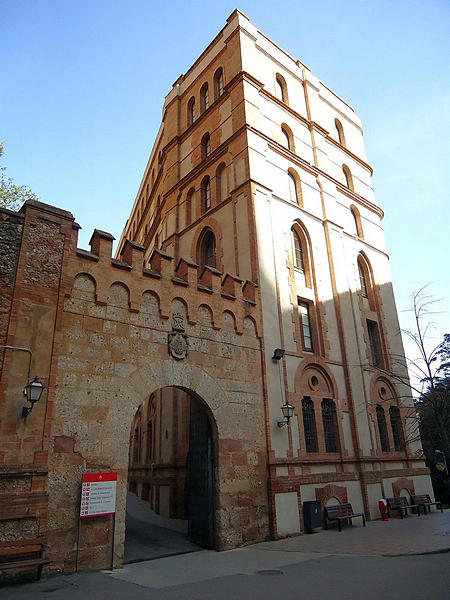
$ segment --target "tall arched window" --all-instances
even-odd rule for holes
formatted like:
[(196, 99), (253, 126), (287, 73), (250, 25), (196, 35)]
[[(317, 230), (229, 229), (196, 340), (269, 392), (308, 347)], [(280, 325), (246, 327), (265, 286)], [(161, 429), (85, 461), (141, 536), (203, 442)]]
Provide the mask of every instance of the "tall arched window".
[(322, 412), (322, 418), (325, 442), (325, 446), (326, 452), (338, 452), (338, 433), (336, 409), (335, 403), (329, 399), (324, 399), (321, 404)]
[(190, 225), (190, 224), (192, 220), (192, 211), (193, 201), (194, 191), (192, 188), (188, 193), (186, 197), (186, 226)]
[(224, 89), (223, 69), (220, 66), (216, 71), (214, 77), (214, 95), (216, 101), (223, 93)]
[(288, 149), (293, 152), (294, 152), (294, 150), (293, 135), (291, 130), (287, 125), (283, 124), (281, 127), (281, 129), (283, 140), (283, 145)]
[(382, 406), (378, 404), (376, 407), (376, 412), (378, 428), (380, 440), (381, 448), (383, 452), (389, 452), (389, 446), (385, 416), (385, 412)]
[(209, 266), (215, 268), (216, 266), (216, 244), (215, 237), (212, 231), (208, 230), (204, 233), (201, 239), (199, 251), (198, 255), (198, 259), (201, 266)]
[(361, 264), (360, 260), (359, 259), (357, 263), (358, 267), (358, 270), (359, 278), (361, 293), (365, 298), (368, 298), (368, 284), (366, 278), (366, 274), (362, 265)]
[(337, 133), (339, 143), (343, 146), (345, 147), (346, 146), (344, 132), (343, 127), (340, 121), (336, 118), (335, 121), (335, 125)]
[(297, 173), (293, 169), (289, 169), (288, 172), (289, 196), (289, 200), (294, 203), (302, 206), (301, 184), (300, 179)]
[(211, 150), (210, 141), (210, 135), (209, 133), (205, 133), (202, 138), (201, 143), (201, 148), (202, 158), (203, 160), (207, 158), (210, 154)]
[(314, 405), (310, 397), (304, 397), (302, 400), (302, 413), (304, 430), (305, 440), (306, 452), (318, 452), (317, 433), (316, 427)]
[(201, 113), (205, 112), (208, 108), (209, 106), (209, 93), (208, 84), (206, 81), (202, 86), (200, 92), (200, 111)]
[(277, 73), (276, 75), (275, 92), (276, 97), (283, 102), (287, 104), (288, 104), (288, 100), (287, 87), (286, 82), (284, 78), (281, 74)]
[(217, 169), (216, 174), (216, 204), (224, 200), (227, 196), (226, 166), (222, 162)]
[(211, 208), (211, 197), (210, 180), (210, 176), (205, 176), (201, 183), (201, 208), (203, 213)]
[(195, 119), (195, 98), (191, 97), (188, 103), (187, 108), (187, 120), (188, 126), (192, 125), (194, 123)]
[(303, 250), (300, 238), (298, 234), (295, 229), (291, 229), (291, 236), (293, 257), (294, 267), (304, 272), (305, 268), (305, 263), (303, 254)]
[(390, 420), (395, 451), (399, 451), (403, 450), (405, 445), (402, 426), (401, 421), (400, 411), (398, 407), (392, 406), (389, 409), (389, 414)]
[(354, 221), (356, 233), (359, 238), (364, 239), (362, 225), (359, 211), (357, 207), (353, 205), (352, 204), (350, 208)]
[(350, 170), (348, 166), (344, 164), (342, 167), (346, 182), (347, 187), (352, 191), (354, 191), (354, 188), (352, 175)]

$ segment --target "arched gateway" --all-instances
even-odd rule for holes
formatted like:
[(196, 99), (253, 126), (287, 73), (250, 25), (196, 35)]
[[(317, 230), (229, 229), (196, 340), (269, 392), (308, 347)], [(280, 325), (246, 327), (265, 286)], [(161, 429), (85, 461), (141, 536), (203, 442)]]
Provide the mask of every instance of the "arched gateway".
[[(143, 248), (131, 242), (126, 245), (122, 262), (111, 258), (111, 235), (95, 231), (91, 241), (91, 252), (79, 250), (67, 256), (68, 271), (55, 348), (54, 386), (49, 387), (49, 398), (54, 412), (48, 423), (50, 445), (48, 487), (49, 494), (47, 539), (51, 549), (54, 567), (102, 568), (110, 566), (112, 535), (110, 517), (79, 520), (80, 482), (84, 472), (117, 471), (117, 498), (114, 534), (114, 565), (122, 564), (131, 425), (138, 409), (151, 394), (163, 388), (177, 388), (190, 392), (208, 416), (207, 423), (198, 413), (198, 426), (211, 427), (211, 447), (214, 452), (214, 504), (197, 506), (197, 513), (214, 506), (209, 528), (199, 519), (190, 521), (191, 529), (200, 528), (199, 540), (220, 550), (263, 539), (269, 530), (266, 463), (265, 414), (260, 355), (259, 318), (254, 285), (206, 267), (199, 274), (197, 265), (181, 259), (176, 266), (171, 257), (155, 249), (148, 266), (143, 268)], [(202, 450), (197, 439), (196, 469), (190, 475), (203, 485)]]

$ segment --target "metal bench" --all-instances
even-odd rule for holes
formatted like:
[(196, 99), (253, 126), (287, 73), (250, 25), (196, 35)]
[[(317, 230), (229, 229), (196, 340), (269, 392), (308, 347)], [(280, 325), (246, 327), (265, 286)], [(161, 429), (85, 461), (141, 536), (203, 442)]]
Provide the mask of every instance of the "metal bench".
[(41, 543), (18, 541), (9, 543), (7, 547), (0, 547), (0, 572), (8, 570), (33, 568), (37, 568), (37, 575), (36, 580), (40, 579), (43, 566), (49, 563), (47, 546)]
[(428, 494), (424, 494), (422, 495), (412, 495), (411, 498), (412, 502), (418, 505), (420, 511), (420, 506), (422, 506), (424, 510), (424, 514), (427, 514), (427, 509), (430, 514), (431, 510), (431, 506), (435, 505), (443, 513), (442, 503), (439, 501), (433, 502)]
[(350, 503), (330, 506), (324, 507), (324, 525), (325, 529), (328, 529), (328, 521), (338, 521), (338, 529), (340, 533), (342, 530), (342, 521), (348, 521), (351, 526), (352, 524), (352, 519), (356, 517), (362, 517), (363, 525), (364, 527), (366, 525), (364, 513), (354, 513), (354, 512)]
[(420, 516), (420, 509), (418, 504), (412, 504), (408, 503), (407, 499), (404, 495), (400, 497), (386, 498), (387, 503), (388, 511), (389, 516), (391, 516), (391, 511), (398, 510), (400, 514), (401, 519), (403, 519), (404, 515), (408, 516), (408, 509), (417, 509), (417, 515)]

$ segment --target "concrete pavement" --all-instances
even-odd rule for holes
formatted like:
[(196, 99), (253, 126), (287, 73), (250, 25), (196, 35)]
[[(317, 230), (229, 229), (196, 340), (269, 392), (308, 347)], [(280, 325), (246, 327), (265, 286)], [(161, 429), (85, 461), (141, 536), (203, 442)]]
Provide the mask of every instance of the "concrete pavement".
[(201, 600), (212, 597), (216, 600), (243, 599), (273, 600), (273, 596), (282, 596), (284, 600), (318, 600), (332, 595), (334, 600), (364, 599), (421, 600), (428, 597), (438, 600), (448, 600), (450, 596), (450, 510), (420, 517), (412, 516), (404, 520), (392, 519), (386, 523), (378, 521), (368, 523), (366, 529), (357, 524), (344, 528), (341, 534), (334, 528), (328, 531), (259, 544), (226, 552), (202, 551), (127, 565), (112, 572), (91, 573), (87, 572), (51, 577), (40, 582), (0, 588), (0, 598), (11, 600), (35, 600), (51, 593), (52, 600), (104, 600), (127, 599)]

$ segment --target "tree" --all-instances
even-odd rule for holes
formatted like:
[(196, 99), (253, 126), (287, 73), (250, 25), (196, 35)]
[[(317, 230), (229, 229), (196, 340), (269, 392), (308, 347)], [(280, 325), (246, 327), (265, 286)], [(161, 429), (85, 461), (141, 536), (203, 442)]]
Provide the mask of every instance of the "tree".
[[(6, 167), (0, 164), (0, 206), (12, 210), (18, 210), (23, 203), (28, 200), (37, 200), (37, 197), (28, 186), (19, 186), (14, 183), (13, 179), (6, 176)], [(4, 146), (2, 141), (0, 141), (0, 159), (4, 152)]]

